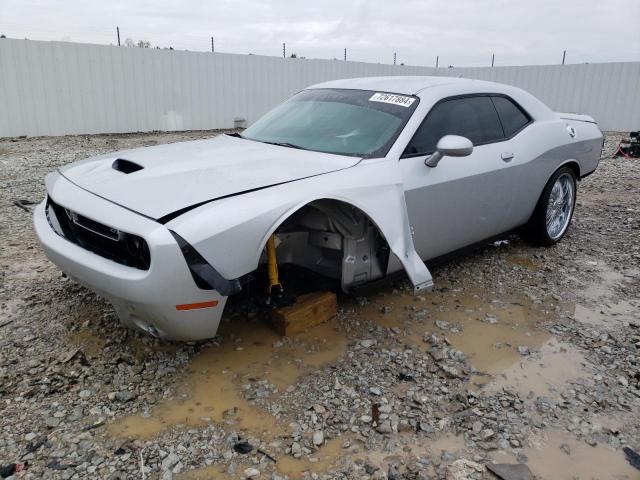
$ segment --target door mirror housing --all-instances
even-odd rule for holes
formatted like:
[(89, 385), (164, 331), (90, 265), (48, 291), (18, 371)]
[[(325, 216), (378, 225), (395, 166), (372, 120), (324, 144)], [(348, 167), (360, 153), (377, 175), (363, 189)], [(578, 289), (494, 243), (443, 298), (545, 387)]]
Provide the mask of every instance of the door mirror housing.
[(455, 135), (446, 135), (439, 140), (437, 144), (437, 150), (425, 160), (425, 165), (432, 168), (436, 167), (440, 161), (444, 156), (459, 157), (464, 157), (470, 155), (473, 150), (473, 144), (468, 138)]

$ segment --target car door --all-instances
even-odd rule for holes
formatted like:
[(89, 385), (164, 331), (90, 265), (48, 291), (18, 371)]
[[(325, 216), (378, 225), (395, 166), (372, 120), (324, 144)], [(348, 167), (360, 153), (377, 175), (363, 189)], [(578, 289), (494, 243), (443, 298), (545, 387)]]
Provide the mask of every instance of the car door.
[[(506, 137), (496, 110), (489, 94), (452, 97), (439, 102), (430, 111), (406, 148), (400, 162), (405, 190), (405, 197), (416, 249), (424, 260), (434, 258), (502, 233), (514, 226), (513, 204), (517, 196), (517, 187), (510, 164), (514, 154), (513, 142)], [(473, 153), (466, 157), (444, 157), (436, 167), (432, 168), (424, 164), (425, 159), (436, 150), (438, 139), (450, 134), (464, 136), (474, 143)]]

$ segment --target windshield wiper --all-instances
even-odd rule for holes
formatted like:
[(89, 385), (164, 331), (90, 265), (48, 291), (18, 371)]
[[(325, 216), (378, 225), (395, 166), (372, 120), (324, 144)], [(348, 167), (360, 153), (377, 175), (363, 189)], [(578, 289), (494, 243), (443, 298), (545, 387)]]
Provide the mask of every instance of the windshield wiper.
[(286, 142), (278, 142), (262, 141), (262, 143), (263, 143), (280, 146), (297, 149), (306, 150), (305, 148), (301, 147), (301, 146)]
[(232, 132), (234, 133), (226, 133), (226, 135), (233, 137), (240, 138), (244, 138), (241, 134), (237, 132)]

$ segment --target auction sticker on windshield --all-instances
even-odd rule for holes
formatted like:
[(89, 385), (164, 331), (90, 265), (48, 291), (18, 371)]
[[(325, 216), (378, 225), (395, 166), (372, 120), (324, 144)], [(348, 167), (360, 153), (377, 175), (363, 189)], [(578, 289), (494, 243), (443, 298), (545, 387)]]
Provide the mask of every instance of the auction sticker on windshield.
[(405, 107), (410, 107), (415, 100), (416, 99), (409, 96), (398, 95), (385, 93), (376, 93), (370, 97), (369, 101), (373, 101), (398, 105)]

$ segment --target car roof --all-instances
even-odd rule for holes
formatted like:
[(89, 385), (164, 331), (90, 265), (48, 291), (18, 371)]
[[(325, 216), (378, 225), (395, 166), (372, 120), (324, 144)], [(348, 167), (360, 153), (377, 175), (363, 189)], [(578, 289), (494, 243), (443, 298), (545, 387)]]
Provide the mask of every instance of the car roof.
[(381, 77), (365, 77), (335, 80), (312, 85), (309, 89), (327, 88), (365, 90), (406, 95), (418, 95), (428, 107), (443, 98), (464, 94), (480, 94), (493, 93), (507, 95), (512, 98), (531, 115), (538, 120), (551, 119), (555, 117), (552, 111), (539, 100), (527, 92), (516, 87), (495, 82), (465, 78), (455, 77), (425, 76), (385, 76)]
[(431, 76), (384, 76), (380, 77), (365, 77), (334, 80), (313, 85), (307, 88), (314, 89), (325, 88), (371, 90), (410, 95), (414, 95), (423, 90), (429, 88), (453, 84), (477, 83), (481, 83), (489, 85), (496, 85), (495, 83), (462, 78)]

